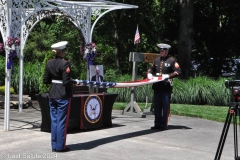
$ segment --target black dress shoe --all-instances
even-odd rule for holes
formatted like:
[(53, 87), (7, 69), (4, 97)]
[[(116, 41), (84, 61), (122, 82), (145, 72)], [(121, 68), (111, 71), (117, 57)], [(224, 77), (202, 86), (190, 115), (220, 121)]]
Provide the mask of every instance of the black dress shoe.
[(159, 130), (162, 131), (167, 130), (167, 127), (159, 127)]
[(67, 146), (66, 148), (62, 150), (58, 150), (54, 149), (51, 151), (56, 152), (66, 152), (70, 150)]
[(154, 126), (155, 127), (151, 127), (151, 129), (156, 129), (156, 130), (160, 129), (160, 127)]

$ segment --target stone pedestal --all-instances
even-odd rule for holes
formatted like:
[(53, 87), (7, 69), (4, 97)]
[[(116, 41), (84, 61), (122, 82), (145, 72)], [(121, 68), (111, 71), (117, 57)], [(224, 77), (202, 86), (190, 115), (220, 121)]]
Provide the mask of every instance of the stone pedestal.
[[(14, 94), (15, 95), (10, 95), (10, 109), (18, 109), (19, 105), (19, 96)], [(23, 109), (27, 108), (31, 106), (32, 106), (32, 104), (31, 97), (30, 97), (27, 95), (23, 95), (23, 101), (22, 99), (23, 105)], [(4, 109), (5, 101), (5, 97), (4, 95), (0, 95), (0, 108), (3, 109)]]

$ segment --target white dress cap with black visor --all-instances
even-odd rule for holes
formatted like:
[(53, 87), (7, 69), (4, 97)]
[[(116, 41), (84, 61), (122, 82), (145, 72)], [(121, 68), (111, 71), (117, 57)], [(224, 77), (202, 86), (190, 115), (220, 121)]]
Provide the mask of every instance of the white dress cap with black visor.
[(57, 43), (56, 43), (51, 46), (52, 49), (61, 50), (65, 49), (67, 44), (69, 43), (66, 41), (62, 41)]
[(172, 47), (170, 45), (162, 43), (156, 45), (161, 49), (159, 50), (168, 50)]

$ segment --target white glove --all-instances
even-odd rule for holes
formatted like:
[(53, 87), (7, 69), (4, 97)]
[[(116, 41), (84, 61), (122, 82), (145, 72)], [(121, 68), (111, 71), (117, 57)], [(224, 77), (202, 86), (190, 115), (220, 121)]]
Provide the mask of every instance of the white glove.
[(78, 79), (72, 79), (71, 77), (70, 82), (71, 80), (74, 84), (78, 84), (79, 86), (80, 82)]
[(77, 81), (74, 79), (70, 78), (70, 80), (72, 83), (77, 84)]
[(148, 79), (152, 79), (153, 77), (154, 76), (150, 73), (148, 73), (147, 76)]
[(163, 74), (162, 76), (162, 80), (168, 79), (169, 77), (169, 75), (167, 74)]

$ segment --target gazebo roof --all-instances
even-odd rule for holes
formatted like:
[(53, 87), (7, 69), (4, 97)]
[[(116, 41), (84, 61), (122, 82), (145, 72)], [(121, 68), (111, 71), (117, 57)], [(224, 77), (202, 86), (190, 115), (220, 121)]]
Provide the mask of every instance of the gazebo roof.
[[(19, 3), (19, 0), (1, 0), (0, 3), (0, 19), (0, 30), (2, 34), (4, 41), (6, 41), (7, 33), (7, 28), (11, 27), (9, 32), (11, 36), (19, 36), (21, 27), (28, 26), (23, 29), (25, 34), (24, 37), (24, 41), (26, 40), (29, 33), (36, 23), (50, 14), (46, 12), (55, 12), (58, 10), (61, 14), (68, 15), (72, 19), (74, 24), (82, 31), (85, 41), (90, 42), (94, 26), (99, 19), (107, 13), (114, 10), (125, 9), (131, 9), (138, 8), (138, 6), (134, 5), (127, 4), (108, 1), (101, 0), (83, 1), (76, 1), (54, 0), (21, 0), (21, 3)], [(12, 12), (11, 15), (11, 20), (7, 17), (9, 10), (10, 7)], [(92, 16), (95, 16), (95, 20), (91, 19)]]
[(64, 4), (72, 4), (85, 6), (90, 7), (101, 7), (103, 9), (113, 9), (111, 8), (120, 9), (125, 9), (138, 8), (137, 6), (133, 5), (132, 5), (121, 3), (114, 2), (101, 0), (82, 1), (72, 1), (56, 0), (47, 0), (45, 1), (50, 2), (61, 5)]

